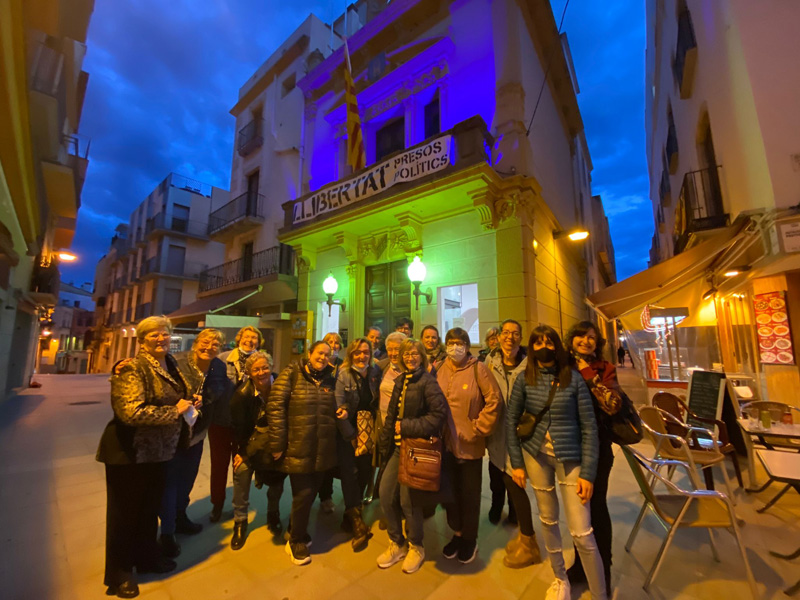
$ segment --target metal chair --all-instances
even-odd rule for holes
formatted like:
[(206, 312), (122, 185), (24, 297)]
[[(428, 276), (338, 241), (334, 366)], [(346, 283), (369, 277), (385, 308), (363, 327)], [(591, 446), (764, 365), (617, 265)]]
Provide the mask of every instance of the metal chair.
[[(715, 427), (718, 435), (718, 445), (721, 453), (731, 458), (739, 486), (744, 488), (741, 469), (736, 449), (730, 441), (726, 423), (720, 420), (700, 417), (693, 413), (682, 399), (672, 393), (660, 391), (653, 396), (653, 406), (666, 411), (681, 422), (681, 426), (668, 422), (666, 425), (668, 433), (682, 437), (686, 437), (692, 447), (707, 447), (712, 441), (708, 438), (693, 436), (691, 440), (686, 434), (689, 418), (705, 424), (713, 431)], [(710, 471), (705, 471), (708, 489), (713, 489), (713, 481)]]
[[(655, 449), (654, 459), (663, 458), (688, 464), (690, 468), (689, 472), (692, 483), (697, 489), (701, 488), (697, 474), (702, 471), (705, 479), (707, 488), (713, 491), (714, 487), (711, 470), (715, 464), (720, 466), (727, 491), (730, 498), (734, 497), (729, 477), (724, 465), (725, 457), (720, 450), (716, 435), (708, 429), (690, 426), (676, 419), (669, 413), (658, 408), (646, 406), (638, 410), (644, 426), (645, 434)], [(705, 447), (691, 447), (686, 437), (670, 434), (667, 430), (667, 423), (679, 426), (686, 430), (687, 435), (698, 435), (711, 439), (712, 443)], [(675, 470), (670, 468), (670, 476)]]
[[(657, 517), (667, 533), (644, 583), (643, 587), (646, 592), (657, 575), (667, 550), (679, 528), (707, 528), (713, 557), (716, 561), (720, 561), (713, 533), (714, 528), (726, 528), (732, 531), (737, 543), (745, 568), (745, 574), (754, 600), (759, 598), (755, 580), (748, 561), (731, 501), (724, 493), (711, 490), (684, 490), (658, 472), (663, 467), (686, 469), (690, 478), (692, 477), (690, 469), (686, 463), (679, 461), (659, 459), (649, 460), (630, 446), (623, 446), (622, 450), (645, 499), (644, 503), (624, 548), (629, 552), (648, 509)], [(656, 495), (650, 482), (662, 482), (671, 493)]]

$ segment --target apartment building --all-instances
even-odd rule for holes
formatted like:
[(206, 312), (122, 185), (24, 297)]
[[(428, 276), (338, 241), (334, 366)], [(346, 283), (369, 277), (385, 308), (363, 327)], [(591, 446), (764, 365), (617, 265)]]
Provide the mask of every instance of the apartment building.
[[(227, 204), (228, 191), (171, 172), (132, 213), (127, 227), (118, 228), (108, 253), (98, 264), (95, 281), (96, 303), (103, 309), (97, 320), (99, 357), (93, 368), (98, 372), (104, 372), (117, 360), (134, 355), (137, 350), (135, 331), (136, 323), (147, 316), (172, 314), (183, 305), (195, 302), (201, 276), (209, 267), (222, 261), (225, 247), (208, 236), (212, 203)], [(176, 330), (173, 340), (173, 352), (189, 348), (198, 327), (195, 326)]]
[(69, 249), (74, 235), (84, 179), (88, 165), (89, 140), (78, 134), (83, 104), (89, 76), (82, 68), (88, 27), (94, 6), (94, 0), (29, 0), (22, 2), (3, 0), (0, 4), (0, 61), (3, 65), (0, 76), (0, 299), (4, 309), (0, 313), (0, 400), (15, 388), (28, 385), (34, 368), (42, 324), (50, 321), (59, 293), (59, 254)]
[(94, 302), (92, 296), (91, 284), (84, 284), (79, 287), (69, 283), (61, 282), (58, 301), (54, 309), (50, 322), (43, 327), (38, 359), (37, 373), (88, 373), (90, 358), (91, 334), (94, 321)]
[[(800, 226), (800, 121), (793, 116), (800, 97), (797, 83), (800, 70), (795, 59), (800, 46), (794, 25), (800, 20), (800, 4), (789, 2), (748, 2), (741, 0), (647, 0), (646, 104), (645, 123), (651, 198), (655, 227), (650, 254), (651, 268), (590, 300), (608, 317), (619, 317), (630, 331), (639, 330), (639, 347), (657, 352), (661, 365), (658, 378), (686, 381), (692, 368), (721, 369), (751, 386), (757, 396), (797, 404), (791, 393), (800, 383), (795, 350), (800, 336), (789, 324), (800, 322), (800, 250), (793, 239)], [(776, 311), (785, 322), (763, 324), (762, 305), (786, 307)]]

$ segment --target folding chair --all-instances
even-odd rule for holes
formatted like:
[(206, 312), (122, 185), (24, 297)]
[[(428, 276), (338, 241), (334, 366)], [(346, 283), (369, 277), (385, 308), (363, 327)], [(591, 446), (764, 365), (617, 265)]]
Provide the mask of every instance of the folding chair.
[[(754, 600), (759, 598), (757, 587), (748, 561), (731, 501), (724, 493), (711, 490), (685, 490), (679, 487), (660, 473), (659, 469), (665, 466), (686, 469), (691, 479), (691, 473), (687, 464), (680, 461), (657, 459), (650, 460), (629, 446), (623, 446), (622, 449), (645, 500), (625, 547), (628, 553), (649, 508), (668, 532), (643, 585), (646, 592), (659, 572), (667, 550), (679, 528), (707, 528), (713, 557), (716, 561), (720, 561), (713, 533), (713, 528), (725, 528), (731, 530), (735, 538), (744, 564), (746, 577)], [(656, 494), (650, 482), (662, 482), (671, 493), (663, 494)]]

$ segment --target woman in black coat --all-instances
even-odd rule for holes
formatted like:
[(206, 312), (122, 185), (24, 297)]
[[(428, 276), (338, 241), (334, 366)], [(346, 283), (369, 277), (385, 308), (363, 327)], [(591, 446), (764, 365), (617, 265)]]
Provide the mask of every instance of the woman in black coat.
[[(386, 551), (378, 557), (378, 567), (387, 568), (402, 560), (404, 573), (412, 573), (418, 570), (424, 561), (423, 534), (423, 507), (437, 503), (437, 495), (412, 489), (398, 483), (399, 447), (401, 438), (420, 438), (439, 437), (448, 412), (448, 405), (435, 377), (428, 373), (425, 348), (421, 342), (407, 338), (400, 347), (403, 374), (397, 378), (379, 441), (379, 449), (384, 462), (380, 479), (380, 491), (381, 505), (387, 520), (390, 543)], [(403, 532), (402, 520), (405, 516), (408, 539), (407, 545)]]
[(283, 370), (273, 384), (267, 404), (269, 446), (274, 459), (279, 462), (277, 468), (289, 474), (293, 498), (290, 525), (290, 536), (285, 549), (293, 563), (302, 566), (312, 561), (307, 547), (310, 540), (307, 530), (312, 504), (327, 471), (337, 465), (336, 438), (337, 432), (333, 369), (328, 362), (332, 350), (325, 342), (319, 341), (311, 345), (308, 357), (299, 365), (293, 365)]

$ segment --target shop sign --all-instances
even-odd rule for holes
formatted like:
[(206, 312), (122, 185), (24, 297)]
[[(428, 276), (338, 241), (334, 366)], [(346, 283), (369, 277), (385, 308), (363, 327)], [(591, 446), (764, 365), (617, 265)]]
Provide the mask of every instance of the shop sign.
[(779, 226), (781, 244), (785, 253), (800, 252), (800, 222), (794, 221), (796, 222), (782, 223)]
[(794, 364), (795, 360), (792, 347), (792, 339), (785, 294), (784, 290), (754, 295), (754, 307), (760, 358), (760, 362), (764, 364)]
[(410, 182), (443, 169), (451, 163), (451, 135), (445, 135), (417, 148), (412, 149), (373, 166), (355, 176), (324, 187), (303, 200), (297, 201), (293, 207), (292, 223), (296, 224), (359, 202), (384, 191), (399, 183)]

